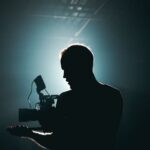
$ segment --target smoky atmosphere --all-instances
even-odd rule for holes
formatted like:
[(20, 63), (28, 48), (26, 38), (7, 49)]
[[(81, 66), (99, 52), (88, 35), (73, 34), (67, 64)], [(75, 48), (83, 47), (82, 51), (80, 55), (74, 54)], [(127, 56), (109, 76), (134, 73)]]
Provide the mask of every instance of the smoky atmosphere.
[[(20, 0), (8, 0), (0, 2), (0, 65), (0, 150), (41, 150), (42, 148), (27, 139), (20, 138), (12, 135), (7, 131), (7, 127), (13, 125), (27, 125), (30, 127), (39, 127), (40, 125), (38, 121), (19, 122), (19, 108), (35, 108), (39, 101), (39, 97), (36, 88), (36, 84), (32, 81), (40, 74), (45, 82), (46, 90), (43, 92), (53, 95), (59, 95), (63, 92), (71, 89), (63, 77), (63, 71), (60, 62), (60, 54), (62, 50), (72, 44), (77, 43), (85, 45), (91, 49), (94, 56), (94, 66), (93, 71), (98, 82), (111, 86), (119, 90), (123, 99), (123, 111), (117, 135), (116, 150), (150, 150), (150, 94), (149, 90), (150, 78), (150, 37), (150, 18), (149, 14), (150, 8), (150, 2), (147, 0)], [(94, 107), (95, 98), (91, 100), (91, 107)], [(28, 100), (29, 93), (31, 98)], [(32, 87), (32, 93), (30, 94), (31, 89)]]

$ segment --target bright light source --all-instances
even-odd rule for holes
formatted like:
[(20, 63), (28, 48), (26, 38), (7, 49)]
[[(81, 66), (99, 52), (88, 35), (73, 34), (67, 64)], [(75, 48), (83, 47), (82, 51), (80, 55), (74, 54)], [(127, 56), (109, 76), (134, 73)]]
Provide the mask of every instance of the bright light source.
[(72, 6), (67, 7), (71, 10), (73, 10), (75, 8)]
[(75, 17), (77, 17), (79, 13), (78, 12), (74, 12), (73, 15)]
[(79, 5), (77, 8), (78, 11), (81, 11), (82, 9), (81, 5), (80, 7)]
[(76, 5), (77, 4), (79, 0), (71, 0), (71, 2), (69, 3)]

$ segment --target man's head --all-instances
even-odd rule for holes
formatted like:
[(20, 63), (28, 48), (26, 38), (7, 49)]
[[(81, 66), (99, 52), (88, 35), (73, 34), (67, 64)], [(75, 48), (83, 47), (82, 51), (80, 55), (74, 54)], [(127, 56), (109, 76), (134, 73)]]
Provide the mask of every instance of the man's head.
[(71, 87), (72, 88), (76, 88), (83, 84), (84, 84), (89, 77), (94, 73), (92, 72), (93, 66), (93, 55), (89, 48), (85, 47), (87, 46), (79, 45), (71, 45), (66, 49), (62, 51), (61, 56), (61, 66), (64, 71), (64, 77)]

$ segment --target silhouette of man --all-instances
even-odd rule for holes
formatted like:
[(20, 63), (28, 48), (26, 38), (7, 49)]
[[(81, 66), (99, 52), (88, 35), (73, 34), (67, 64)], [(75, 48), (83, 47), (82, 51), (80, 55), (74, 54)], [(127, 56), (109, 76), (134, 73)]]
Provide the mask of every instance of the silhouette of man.
[[(122, 109), (122, 99), (119, 91), (109, 86), (98, 83), (93, 73), (93, 55), (91, 51), (86, 46), (80, 45), (73, 45), (65, 49), (61, 54), (61, 66), (64, 72), (64, 77), (72, 89), (63, 93), (59, 97), (58, 102), (56, 108), (56, 116), (55, 125), (53, 128), (53, 135), (41, 135), (34, 133), (26, 127), (19, 127), (21, 126), (14, 127), (10, 127), (9, 130), (10, 133), (18, 136), (23, 136), (34, 139), (38, 143), (42, 146), (49, 149), (60, 150), (89, 150), (93, 149), (104, 150), (113, 150), (115, 145), (115, 140), (117, 131), (121, 117)], [(18, 130), (24, 130), (24, 132), (18, 132)]]

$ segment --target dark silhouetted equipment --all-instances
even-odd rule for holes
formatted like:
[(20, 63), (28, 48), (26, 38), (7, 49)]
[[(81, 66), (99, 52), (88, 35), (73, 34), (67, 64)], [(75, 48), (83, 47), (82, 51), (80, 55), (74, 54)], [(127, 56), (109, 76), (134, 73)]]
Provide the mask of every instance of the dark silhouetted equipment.
[[(42, 127), (38, 129), (47, 130), (52, 126), (53, 122), (52, 124), (55, 114), (54, 116), (55, 108), (55, 104), (57, 100), (58, 96), (59, 95), (49, 95), (51, 94), (44, 95), (42, 92), (42, 90), (44, 90), (48, 93), (46, 89), (46, 87), (41, 75), (39, 75), (32, 81), (35, 82), (37, 88), (37, 92), (39, 96), (39, 101), (40, 102), (36, 103), (35, 108), (29, 109), (31, 108), (23, 108), (19, 109), (19, 120), (20, 122), (35, 121), (39, 121), (42, 126)], [(51, 119), (51, 123), (49, 123), (48, 124), (47, 119), (49, 116)], [(39, 128), (34, 128), (37, 129)]]

